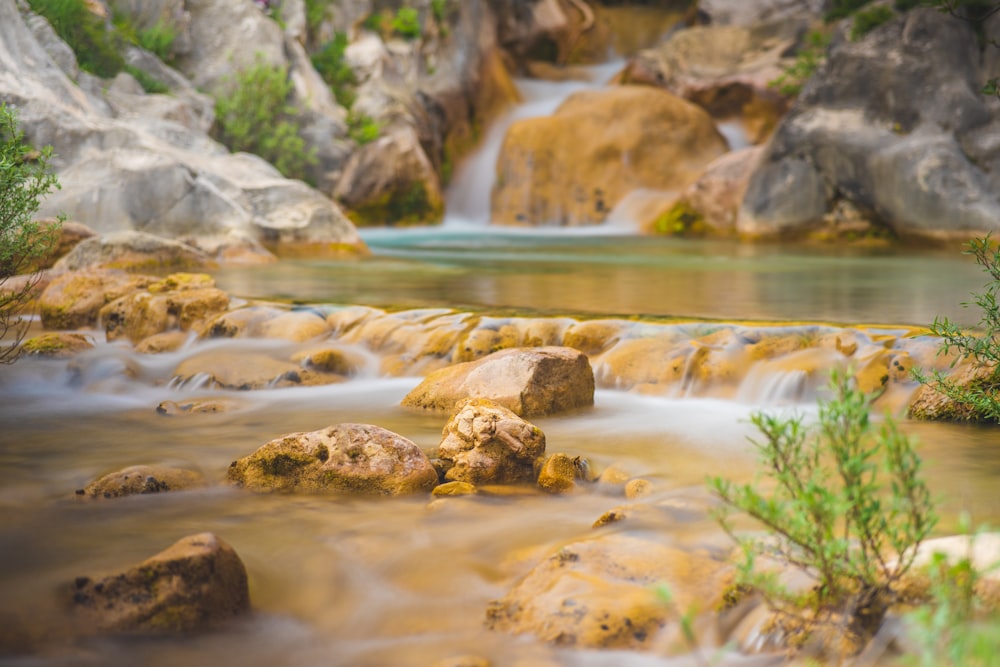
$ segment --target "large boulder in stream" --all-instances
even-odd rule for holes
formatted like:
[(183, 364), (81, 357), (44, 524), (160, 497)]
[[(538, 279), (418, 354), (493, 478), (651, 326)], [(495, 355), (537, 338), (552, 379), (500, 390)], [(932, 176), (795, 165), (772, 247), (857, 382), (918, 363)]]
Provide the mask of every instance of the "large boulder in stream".
[(487, 398), (523, 417), (541, 416), (593, 405), (595, 384), (593, 371), (586, 356), (572, 348), (554, 347), (520, 348), (501, 350), (481, 359), (457, 364), (434, 371), (429, 375), (403, 399), (402, 406), (442, 412), (452, 412), (462, 400), (469, 398)]
[(602, 223), (614, 206), (635, 189), (680, 190), (693, 181), (709, 162), (728, 150), (728, 145), (709, 115), (699, 107), (665, 91), (645, 86), (623, 86), (603, 91), (586, 91), (573, 94), (552, 116), (526, 119), (513, 124), (505, 137), (497, 165), (497, 177), (491, 201), (492, 221), (508, 225), (581, 225)]
[[(733, 568), (722, 562), (676, 549), (651, 540), (622, 534), (610, 535), (566, 545), (538, 565), (502, 599), (493, 602), (487, 612), (487, 626), (492, 629), (520, 634), (529, 633), (544, 641), (567, 647), (637, 649), (663, 645), (663, 631), (682, 614), (697, 615), (716, 611), (721, 604), (724, 589), (732, 580)], [(668, 604), (655, 590), (659, 584), (670, 590), (672, 603)]]
[(431, 491), (438, 481), (437, 472), (423, 451), (413, 442), (384, 428), (372, 425), (346, 423), (307, 433), (293, 433), (267, 443), (250, 455), (233, 462), (227, 474), (229, 480), (245, 488), (262, 491), (341, 492), (386, 495), (397, 495)]
[[(982, 83), (992, 75), (981, 55), (973, 26), (925, 7), (904, 13), (852, 42), (844, 25), (829, 48), (825, 65), (812, 77), (775, 134), (749, 184), (736, 225), (740, 234), (752, 236), (773, 236), (801, 233), (817, 226), (844, 201), (874, 224), (887, 227), (903, 237), (964, 238), (1000, 228), (1000, 153), (996, 149), (1000, 128), (1000, 99), (980, 93)], [(1000, 35), (1000, 23), (989, 24), (987, 38)]]
[(545, 452), (545, 436), (540, 429), (519, 417), (510, 410), (487, 399), (476, 398), (464, 401), (443, 429), (443, 438), (438, 449), (438, 456), (448, 469), (444, 477), (449, 480), (477, 484), (499, 484), (531, 481), (534, 476), (534, 467)]
[(247, 573), (244, 565), (232, 547), (211, 533), (203, 533), (183, 538), (162, 552), (123, 572), (99, 578), (77, 577), (70, 593), (74, 615), (85, 632), (153, 634), (174, 634), (198, 632), (215, 627), (249, 612), (250, 604)]

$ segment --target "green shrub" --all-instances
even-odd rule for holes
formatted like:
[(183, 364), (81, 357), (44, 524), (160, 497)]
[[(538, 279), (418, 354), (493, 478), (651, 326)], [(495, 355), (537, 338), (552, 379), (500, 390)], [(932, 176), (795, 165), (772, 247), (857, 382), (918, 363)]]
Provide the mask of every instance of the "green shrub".
[(441, 25), (444, 25), (446, 19), (448, 0), (431, 0), (431, 12), (436, 22)]
[(855, 40), (859, 39), (877, 27), (890, 21), (895, 15), (894, 11), (889, 7), (884, 5), (878, 5), (858, 12), (854, 16), (850, 39)]
[(153, 93), (164, 94), (169, 93), (169, 88), (163, 83), (146, 72), (130, 65), (126, 65), (124, 70), (134, 77), (147, 93)]
[(333, 92), (338, 103), (348, 109), (352, 106), (355, 98), (355, 88), (357, 81), (353, 71), (346, 61), (345, 52), (348, 42), (347, 33), (335, 33), (333, 39), (325, 45), (312, 58), (312, 62), (315, 68)]
[(164, 63), (171, 63), (174, 57), (173, 48), (177, 35), (176, 29), (168, 23), (159, 21), (149, 28), (138, 31), (136, 44), (142, 48), (155, 54)]
[(362, 145), (373, 142), (380, 136), (381, 130), (380, 124), (368, 115), (349, 113), (347, 118), (348, 130), (348, 136), (358, 144)]
[(418, 13), (416, 9), (409, 7), (400, 7), (391, 21), (391, 26), (393, 33), (406, 39), (414, 40), (421, 37), (422, 32)]
[(814, 30), (807, 34), (805, 43), (793, 62), (785, 68), (780, 76), (769, 82), (769, 86), (776, 89), (783, 95), (790, 97), (797, 96), (808, 79), (815, 73), (825, 60), (826, 49), (829, 43), (829, 35), (823, 32)]
[(117, 32), (108, 29), (103, 19), (88, 10), (85, 0), (28, 0), (31, 9), (47, 19), (59, 37), (68, 44), (75, 54), (81, 69), (103, 78), (112, 78), (124, 68), (124, 60), (121, 54), (123, 43)]
[[(768, 485), (759, 488), (756, 483), (738, 485), (718, 477), (709, 480), (712, 490), (725, 503), (718, 517), (724, 529), (737, 541), (745, 556), (737, 584), (761, 591), (776, 613), (777, 622), (790, 632), (793, 627), (800, 637), (836, 624), (856, 648), (871, 638), (897, 595), (894, 586), (910, 567), (918, 547), (934, 527), (936, 518), (929, 490), (920, 477), (921, 462), (909, 440), (888, 416), (879, 430), (870, 422), (871, 399), (854, 386), (846, 373), (834, 372), (831, 377), (832, 398), (820, 402), (817, 425), (807, 426), (802, 417), (783, 418), (756, 412), (751, 419), (764, 438), (755, 442)], [(756, 570), (755, 564), (762, 555), (800, 569), (816, 583), (808, 592), (795, 593), (781, 586), (774, 573)], [(736, 535), (729, 518), (733, 509), (746, 513), (768, 530), (764, 539)]]
[(257, 64), (242, 72), (230, 84), (228, 93), (220, 96), (216, 102), (216, 137), (233, 151), (244, 151), (254, 153), (269, 161), (286, 177), (305, 179), (307, 168), (317, 162), (315, 152), (306, 150), (304, 141), (299, 134), (298, 110), (287, 102), (293, 88), (285, 67), (268, 65), (259, 60)]
[(308, 30), (313, 33), (319, 29), (326, 17), (327, 9), (330, 3), (330, 0), (305, 0), (306, 18), (306, 22)]
[(58, 226), (43, 228), (33, 219), (43, 198), (59, 187), (57, 179), (49, 170), (50, 147), (36, 153), (25, 141), (18, 125), (16, 111), (0, 102), (0, 338), (4, 339), (4, 346), (0, 348), (0, 364), (15, 361), (28, 324), (21, 316), (37, 283), (38, 274), (22, 285), (11, 289), (6, 285), (8, 279), (16, 275), (33, 272), (34, 263), (50, 250), (58, 233)]
[[(963, 254), (973, 255), (977, 263), (990, 276), (984, 292), (974, 294), (974, 303), (981, 311), (978, 332), (968, 332), (947, 318), (936, 318), (930, 327), (931, 333), (942, 338), (939, 354), (948, 354), (955, 350), (959, 355), (955, 361), (968, 360), (984, 371), (983, 376), (969, 385), (960, 384), (939, 371), (927, 375), (917, 369), (913, 374), (917, 380), (942, 394), (964, 408), (955, 412), (972, 421), (991, 421), (1000, 424), (1000, 305), (997, 298), (1000, 293), (1000, 248), (994, 247), (988, 236), (969, 241)], [(972, 305), (963, 301), (962, 306)]]
[(870, 3), (873, 0), (834, 0), (830, 4), (828, 9), (824, 17), (827, 22), (835, 21), (849, 16), (862, 7)]

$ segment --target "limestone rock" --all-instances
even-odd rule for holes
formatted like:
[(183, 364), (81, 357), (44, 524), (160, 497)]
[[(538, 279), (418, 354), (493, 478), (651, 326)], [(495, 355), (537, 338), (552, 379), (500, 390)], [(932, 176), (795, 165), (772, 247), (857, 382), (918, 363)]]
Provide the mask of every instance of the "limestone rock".
[(455, 497), (460, 496), (475, 495), (477, 492), (475, 485), (467, 482), (459, 481), (448, 481), (433, 488), (432, 495), (436, 497)]
[(176, 330), (174, 331), (167, 331), (155, 334), (141, 340), (135, 346), (135, 351), (144, 354), (157, 354), (177, 351), (192, 339), (192, 333)]
[(711, 24), (748, 26), (766, 22), (791, 21), (807, 21), (820, 19), (825, 8), (825, 0), (752, 0), (699, 0), (698, 10), (705, 14)]
[(328, 384), (343, 381), (342, 376), (306, 369), (292, 362), (260, 353), (216, 351), (194, 353), (178, 365), (174, 372), (174, 378), (177, 382), (228, 389), (249, 390), (295, 386), (310, 386)]
[(126, 338), (136, 343), (151, 336), (171, 330), (187, 331), (200, 329), (210, 319), (229, 308), (229, 295), (213, 286), (196, 288), (165, 291), (139, 291), (122, 297), (106, 305), (100, 310), (99, 315), (109, 341)]
[(445, 479), (476, 484), (499, 484), (529, 481), (534, 478), (533, 467), (545, 451), (545, 437), (541, 430), (517, 416), (514, 412), (488, 399), (474, 398), (463, 402), (444, 428), (443, 437), (438, 449), (438, 456), (450, 466), (445, 474)]
[(708, 114), (696, 106), (669, 93), (645, 86), (622, 86), (604, 91), (575, 93), (552, 116), (522, 120), (512, 125), (503, 142), (492, 199), (492, 221), (509, 225), (583, 225), (603, 222), (614, 206), (634, 189), (677, 190), (687, 186), (710, 161), (727, 151), (727, 144)]
[[(930, 385), (921, 385), (912, 398), (909, 408), (910, 416), (917, 419), (948, 421), (983, 421), (984, 416), (975, 412), (972, 407), (960, 403), (944, 395)], [(948, 379), (961, 387), (982, 391), (989, 391), (991, 387), (994, 394), (998, 393), (996, 370), (994, 366), (978, 366), (966, 363), (945, 374)]]
[(397, 434), (377, 426), (364, 424), (339, 424), (314, 432), (290, 434), (267, 443), (252, 454), (232, 463), (227, 473), (229, 480), (243, 487), (260, 491), (347, 492), (384, 495), (396, 495), (430, 491), (437, 485), (438, 476), (427, 457), (416, 444)]
[(167, 549), (126, 571), (95, 580), (88, 577), (78, 577), (72, 587), (71, 597), (74, 614), (90, 631), (108, 633), (171, 634), (199, 632), (224, 623), (249, 611), (250, 605), (247, 574), (244, 565), (233, 548), (209, 532), (183, 538)]
[(71, 333), (45, 333), (26, 340), (22, 343), (21, 349), (25, 355), (54, 358), (67, 358), (87, 350), (93, 349), (95, 345), (91, 337), (83, 334)]
[[(492, 603), (487, 613), (487, 625), (492, 629), (516, 633), (530, 633), (543, 640), (561, 646), (581, 648), (649, 648), (655, 643), (660, 632), (677, 617), (677, 612), (698, 614), (715, 610), (721, 601), (724, 588), (731, 579), (732, 568), (720, 562), (665, 546), (651, 540), (620, 534), (611, 535), (567, 545), (538, 565), (502, 599)], [(656, 594), (654, 586), (667, 585), (675, 603), (668, 607)]]
[(542, 465), (537, 478), (537, 485), (544, 491), (554, 494), (567, 493), (577, 488), (577, 480), (586, 480), (589, 466), (585, 459), (578, 457), (572, 457), (562, 453), (555, 453), (548, 457)]
[(225, 399), (193, 399), (181, 401), (163, 401), (157, 405), (156, 412), (161, 415), (169, 417), (196, 414), (213, 414), (231, 411), (240, 405), (237, 402)]
[(594, 375), (586, 356), (574, 349), (561, 347), (541, 347), (501, 350), (479, 360), (457, 364), (434, 371), (402, 400), (403, 406), (445, 412), (454, 410), (459, 401), (466, 398), (487, 398), (523, 417), (540, 416), (593, 405)]
[(75, 271), (98, 268), (117, 269), (139, 273), (145, 272), (206, 270), (214, 267), (214, 262), (202, 252), (183, 243), (136, 231), (124, 231), (86, 239), (75, 246), (71, 252), (57, 262), (56, 269), (60, 271)]
[(92, 482), (82, 489), (75, 491), (78, 497), (93, 499), (108, 499), (132, 495), (157, 493), (187, 489), (202, 485), (204, 480), (201, 474), (191, 470), (160, 466), (139, 465), (126, 468), (103, 476)]
[(108, 303), (129, 293), (144, 288), (156, 280), (147, 276), (133, 276), (120, 271), (106, 270), (94, 270), (63, 274), (54, 278), (39, 297), (39, 312), (43, 326), (50, 329), (71, 329), (92, 326), (96, 323), (100, 310)]

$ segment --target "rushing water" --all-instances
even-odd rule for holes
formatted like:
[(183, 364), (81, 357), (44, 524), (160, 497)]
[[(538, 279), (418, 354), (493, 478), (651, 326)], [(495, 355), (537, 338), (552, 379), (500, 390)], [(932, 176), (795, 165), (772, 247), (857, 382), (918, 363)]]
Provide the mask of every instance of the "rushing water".
[[(185, 357), (212, 347), (242, 354), (280, 351), (275, 342), (213, 341), (159, 356), (136, 355), (128, 345), (102, 345), (72, 362), (30, 359), (0, 370), (0, 662), (15, 665), (363, 666), (424, 667), (460, 653), (481, 655), (498, 667), (692, 664), (625, 652), (576, 651), (486, 631), (482, 626), (488, 601), (500, 597), (540, 558), (568, 542), (589, 537), (595, 518), (626, 501), (617, 491), (595, 488), (566, 497), (531, 495), (438, 501), (253, 494), (222, 484), (228, 464), (276, 436), (346, 422), (376, 423), (404, 435), (428, 450), (438, 444), (444, 418), (406, 412), (398, 404), (420, 378), (379, 376), (373, 369), (341, 385), (239, 392), (169, 383), (173, 370)], [(273, 266), (225, 269), (216, 276), (221, 287), (241, 297), (323, 304), (361, 304), (389, 308), (438, 307), (534, 314), (922, 325), (939, 314), (974, 322), (976, 316), (957, 305), (982, 283), (981, 274), (954, 249), (834, 249), (635, 237), (618, 228), (560, 232), (498, 231), (485, 228), (491, 166), (502, 134), (498, 131), (457, 177), (447, 225), (437, 229), (366, 231), (375, 258), (359, 262), (284, 261)], [(691, 397), (681, 399), (599, 389), (593, 410), (534, 420), (547, 436), (548, 450), (589, 457), (598, 469), (614, 464), (656, 485), (649, 503), (688, 509), (683, 521), (666, 512), (643, 527), (675, 545), (714, 548), (726, 543), (703, 511), (709, 500), (702, 482), (709, 472), (746, 480), (755, 469), (747, 417), (768, 400), (766, 383), (745, 386), (734, 401)], [(212, 530), (236, 549), (249, 570), (254, 615), (220, 633), (174, 640), (124, 639), (64, 640), (62, 589), (77, 576), (120, 570), (156, 553), (183, 536)], [(995, 488), (1000, 474), (1000, 444), (991, 428), (903, 422), (921, 440), (933, 489), (941, 497), (946, 531), (963, 508), (977, 520), (1000, 520)], [(200, 470), (211, 483), (204, 489), (91, 503), (77, 502), (73, 492), (103, 473), (136, 464), (169, 463)], [(230, 398), (236, 407), (224, 413), (166, 417), (155, 412), (160, 401), (204, 396)], [(523, 85), (527, 103), (511, 117), (549, 112), (565, 93), (589, 84)], [(1, 657), (11, 647), (31, 647), (27, 657)]]

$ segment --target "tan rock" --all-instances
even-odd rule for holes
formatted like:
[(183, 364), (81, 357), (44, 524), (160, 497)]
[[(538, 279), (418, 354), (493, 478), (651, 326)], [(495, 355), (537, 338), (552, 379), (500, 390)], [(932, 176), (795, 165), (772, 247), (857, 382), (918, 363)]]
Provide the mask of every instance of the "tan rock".
[(530, 481), (534, 476), (534, 466), (545, 450), (545, 437), (542, 431), (510, 410), (488, 399), (476, 398), (463, 401), (444, 428), (442, 440), (438, 448), (438, 456), (444, 463), (446, 479), (474, 484), (503, 484)]
[(523, 120), (512, 125), (506, 136), (497, 166), (497, 178), (492, 197), (492, 220), (498, 224), (517, 225), (547, 224), (580, 225), (600, 223), (624, 196), (634, 189), (678, 190), (690, 184), (709, 162), (729, 149), (709, 115), (696, 106), (666, 92), (645, 86), (625, 86), (598, 92), (579, 92), (570, 97), (553, 116)]
[(135, 350), (140, 353), (147, 354), (157, 354), (176, 351), (182, 347), (191, 339), (193, 334), (189, 332), (175, 330), (158, 333), (143, 339), (135, 345)]
[(183, 538), (167, 549), (126, 571), (96, 580), (86, 577), (77, 577), (70, 594), (74, 614), (89, 631), (114, 633), (173, 634), (204, 631), (248, 612), (250, 607), (247, 575), (244, 565), (233, 548), (209, 532)]
[(477, 490), (475, 485), (464, 481), (448, 481), (433, 488), (432, 495), (436, 497), (448, 497), (472, 495), (476, 494)]
[(326, 373), (330, 373), (345, 376), (355, 375), (365, 366), (366, 360), (358, 353), (335, 347), (326, 347), (308, 351), (293, 356), (292, 361), (304, 363), (306, 367)]
[(82, 489), (75, 491), (78, 497), (94, 499), (107, 499), (133, 495), (158, 493), (193, 488), (204, 484), (204, 478), (200, 473), (191, 470), (161, 466), (138, 465), (129, 467), (103, 476), (92, 482)]
[(325, 318), (312, 311), (301, 310), (283, 313), (263, 323), (260, 329), (259, 336), (267, 338), (280, 338), (297, 342), (304, 342), (329, 334), (330, 330)]
[(156, 334), (175, 329), (182, 331), (197, 330), (206, 322), (226, 310), (229, 304), (229, 294), (213, 287), (204, 287), (161, 292), (141, 291), (124, 296), (106, 305), (100, 310), (99, 315), (109, 341), (126, 338), (135, 343)]
[(95, 347), (93, 339), (87, 335), (75, 333), (44, 333), (23, 341), (21, 348), (23, 353), (30, 356), (61, 358), (67, 358)]
[(232, 463), (227, 474), (230, 481), (246, 488), (263, 491), (347, 492), (386, 495), (395, 495), (431, 491), (438, 483), (437, 473), (426, 456), (417, 445), (397, 434), (377, 426), (362, 424), (339, 424), (314, 432), (290, 434), (268, 442), (252, 454)]
[(287, 386), (309, 386), (336, 383), (344, 380), (341, 376), (304, 369), (292, 362), (257, 353), (237, 352), (217, 350), (192, 355), (180, 363), (174, 372), (174, 378), (181, 382), (203, 381), (209, 385), (229, 389), (249, 390)]
[(555, 453), (548, 457), (542, 465), (537, 478), (537, 485), (544, 491), (554, 494), (566, 493), (572, 491), (577, 487), (577, 479), (586, 479), (586, 465), (580, 457), (572, 457), (562, 453)]
[[(972, 407), (949, 398), (930, 385), (921, 385), (912, 398), (909, 408), (910, 416), (917, 419), (948, 421), (976, 421), (983, 420), (984, 416), (977, 413)], [(960, 387), (982, 391), (992, 391), (995, 396), (998, 390), (994, 366), (978, 366), (967, 362), (945, 374), (946, 378)]]
[(477, 397), (488, 398), (524, 417), (552, 414), (563, 411), (593, 405), (594, 377), (587, 357), (575, 349), (562, 347), (504, 349), (479, 360), (453, 365), (433, 372), (403, 399), (403, 406), (436, 411), (452, 411), (461, 399)]
[(39, 298), (39, 313), (43, 326), (49, 329), (74, 329), (93, 326), (97, 321), (99, 311), (108, 303), (151, 284), (156, 279), (146, 276), (132, 276), (120, 271), (106, 270), (94, 270), (63, 274), (53, 279)]
[(652, 483), (645, 479), (637, 478), (629, 481), (625, 486), (625, 495), (627, 499), (633, 500), (651, 495), (655, 489)]
[(47, 253), (33, 262), (30, 267), (31, 271), (50, 268), (61, 258), (70, 252), (79, 242), (98, 235), (93, 229), (79, 222), (67, 220), (60, 222), (53, 218), (38, 221), (40, 233), (51, 234), (53, 227), (58, 226), (58, 232), (54, 235), (53, 244)]
[(155, 408), (158, 414), (170, 417), (191, 414), (212, 414), (230, 411), (240, 405), (234, 401), (223, 399), (194, 399), (179, 402), (171, 401), (163, 401)]
[(564, 333), (562, 344), (579, 350), (589, 356), (597, 355), (614, 345), (628, 328), (628, 323), (620, 320), (589, 320), (576, 323), (568, 327)]
[(192, 247), (179, 242), (136, 231), (123, 231), (86, 239), (77, 244), (68, 254), (56, 263), (55, 268), (62, 271), (75, 271), (98, 268), (118, 269), (133, 273), (202, 270), (214, 268), (215, 264), (207, 255)]
[(258, 336), (268, 321), (278, 317), (287, 311), (271, 306), (249, 306), (224, 313), (209, 322), (205, 328), (202, 337), (207, 338), (238, 338)]
[[(721, 601), (723, 592), (732, 576), (732, 568), (720, 562), (659, 544), (651, 540), (620, 534), (608, 534), (595, 539), (567, 545), (538, 565), (502, 599), (491, 604), (487, 614), (487, 627), (514, 633), (530, 633), (542, 640), (562, 646), (584, 648), (648, 648), (656, 642), (658, 633), (681, 613), (698, 614), (714, 610)], [(663, 584), (671, 591), (673, 606), (666, 605), (653, 589)]]

